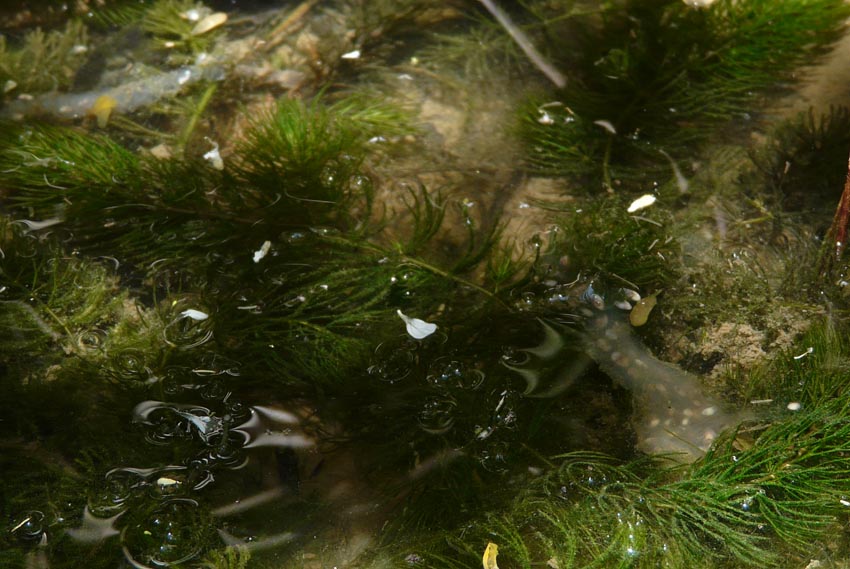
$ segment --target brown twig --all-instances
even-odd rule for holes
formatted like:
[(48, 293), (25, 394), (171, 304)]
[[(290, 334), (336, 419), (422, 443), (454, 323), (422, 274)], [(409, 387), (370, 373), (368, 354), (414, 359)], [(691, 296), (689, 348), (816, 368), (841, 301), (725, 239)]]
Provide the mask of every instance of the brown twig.
[(294, 26), (299, 23), (319, 0), (306, 0), (297, 7), (279, 24), (272, 31), (268, 36), (267, 43), (264, 47), (267, 50), (275, 47), (284, 41), (287, 32)]
[(556, 68), (539, 53), (525, 33), (513, 23), (505, 12), (496, 4), (491, 0), (479, 0), (490, 13), (505, 29), (533, 64), (554, 84), (559, 88), (563, 88), (567, 82), (567, 78)]
[(821, 277), (828, 277), (835, 264), (839, 263), (847, 246), (848, 232), (848, 225), (850, 225), (850, 159), (848, 159), (848, 170), (843, 190), (831, 225), (825, 236), (819, 260), (819, 273)]

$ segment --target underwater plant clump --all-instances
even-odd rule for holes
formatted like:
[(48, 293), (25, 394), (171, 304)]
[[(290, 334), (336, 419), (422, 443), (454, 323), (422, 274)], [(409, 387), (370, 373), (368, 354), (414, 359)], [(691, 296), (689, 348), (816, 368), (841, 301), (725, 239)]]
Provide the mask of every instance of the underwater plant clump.
[[(571, 63), (567, 70), (572, 79), (565, 89), (535, 100), (522, 112), (521, 132), (527, 144), (530, 168), (551, 175), (577, 175), (592, 186), (615, 189), (617, 184), (650, 179), (669, 169), (670, 157), (681, 160), (697, 143), (710, 137), (715, 127), (734, 117), (751, 117), (760, 105), (754, 95), (820, 52), (838, 37), (848, 7), (842, 2), (824, 1), (816, 5), (765, 1), (741, 2), (721, 0), (697, 9), (679, 1), (629, 2), (600, 11), (601, 25), (582, 34), (583, 47), (565, 52), (583, 54), (586, 58)], [(560, 21), (552, 15), (554, 29)]]
[(86, 27), (78, 20), (69, 20), (64, 29), (45, 32), (39, 29), (27, 34), (20, 46), (13, 47), (5, 35), (0, 35), (0, 86), (3, 98), (15, 96), (22, 93), (31, 95), (35, 93), (66, 88), (70, 86), (78, 69), (86, 61), (88, 49), (88, 35)]

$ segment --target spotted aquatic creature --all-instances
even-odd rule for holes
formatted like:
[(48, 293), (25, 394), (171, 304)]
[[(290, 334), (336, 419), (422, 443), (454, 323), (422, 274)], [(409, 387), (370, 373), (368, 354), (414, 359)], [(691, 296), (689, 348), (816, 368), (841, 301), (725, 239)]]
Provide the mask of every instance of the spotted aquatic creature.
[[(655, 357), (636, 335), (633, 327), (643, 324), (656, 300), (656, 294), (643, 299), (633, 290), (620, 290), (622, 296), (636, 303), (631, 315), (615, 301), (612, 309), (606, 309), (604, 299), (590, 285), (573, 297), (578, 303), (574, 311), (581, 314), (582, 323), (580, 337), (586, 354), (613, 380), (631, 392), (635, 414), (633, 422), (639, 449), (649, 454), (670, 453), (673, 458), (685, 462), (690, 462), (702, 456), (723, 431), (738, 424), (747, 418), (745, 413), (727, 411), (721, 401), (709, 394), (703, 389), (700, 378)], [(517, 373), (526, 381), (525, 397), (555, 397), (564, 392), (584, 369), (584, 363), (571, 360), (561, 366), (564, 370), (543, 382), (543, 370), (549, 369), (553, 361), (562, 358), (568, 343), (564, 333), (553, 323), (542, 321), (543, 339), (540, 345), (522, 350), (530, 361), (519, 365), (505, 360), (502, 364)]]
[(699, 378), (671, 364), (658, 360), (639, 339), (623, 315), (611, 312), (600, 312), (589, 319), (585, 326), (585, 343), (588, 354), (604, 372), (632, 393), (636, 417), (634, 424), (639, 449), (648, 453), (678, 453), (674, 458), (689, 462), (701, 457), (725, 429), (736, 426), (747, 417), (742, 413), (726, 411), (721, 401), (705, 392)]

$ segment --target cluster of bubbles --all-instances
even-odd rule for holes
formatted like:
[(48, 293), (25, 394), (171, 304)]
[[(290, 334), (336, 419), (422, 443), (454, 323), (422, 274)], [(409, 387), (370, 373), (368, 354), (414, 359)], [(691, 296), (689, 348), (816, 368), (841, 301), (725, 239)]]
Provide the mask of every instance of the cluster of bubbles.
[[(447, 337), (437, 334), (423, 341), (410, 339), (402, 340), (397, 344), (382, 344), (376, 350), (367, 371), (370, 377), (394, 388), (385, 392), (387, 397), (405, 403), (400, 414), (416, 419), (412, 426), (423, 434), (425, 445), (430, 440), (446, 440), (454, 448), (476, 459), (483, 469), (500, 472), (507, 469), (511, 444), (522, 416), (522, 387), (513, 373), (495, 358), (442, 349)], [(519, 353), (515, 348), (505, 347), (506, 353)]]
[[(205, 345), (213, 338), (213, 314), (194, 299), (181, 299), (160, 313), (163, 318), (159, 350), (109, 346), (109, 338), (100, 330), (79, 332), (72, 347), (81, 354), (104, 355), (103, 375), (115, 384), (154, 394), (164, 400), (141, 400), (128, 418), (149, 446), (150, 455), (162, 454), (155, 449), (164, 446), (166, 456), (174, 457), (171, 464), (152, 466), (137, 464), (119, 466), (108, 471), (90, 490), (80, 524), (70, 524), (48, 509), (25, 511), (10, 520), (7, 536), (32, 551), (28, 555), (46, 556), (45, 546), (59, 529), (76, 542), (94, 544), (110, 538), (117, 539), (129, 565), (139, 568), (167, 567), (187, 563), (219, 539), (211, 530), (215, 525), (210, 509), (202, 505), (201, 491), (210, 486), (223, 471), (241, 469), (248, 463), (248, 447), (295, 442), (306, 445), (303, 439), (274, 438), (274, 432), (282, 421), (288, 430), (298, 420), (284, 412), (250, 407), (234, 398), (228, 388), (228, 380), (239, 375), (240, 364), (210, 351)], [(162, 366), (162, 355), (169, 351), (173, 364)]]
[[(209, 542), (210, 537), (205, 529), (211, 525), (204, 510), (193, 496), (215, 481), (216, 472), (226, 469), (238, 469), (246, 464), (244, 446), (250, 437), (237, 428), (251, 419), (252, 409), (232, 399), (219, 379), (196, 382), (199, 377), (189, 369), (169, 368), (162, 379), (163, 391), (176, 395), (193, 395), (204, 404), (166, 402), (150, 400), (138, 403), (133, 412), (132, 423), (143, 430), (145, 439), (150, 445), (175, 447), (175, 452), (186, 456), (180, 463), (153, 468), (121, 467), (108, 471), (98, 488), (90, 495), (87, 508), (88, 520), (72, 534), (84, 541), (98, 539), (120, 532), (121, 547), (127, 559), (136, 567), (165, 567), (185, 562), (197, 556)], [(106, 531), (95, 529), (110, 521)]]

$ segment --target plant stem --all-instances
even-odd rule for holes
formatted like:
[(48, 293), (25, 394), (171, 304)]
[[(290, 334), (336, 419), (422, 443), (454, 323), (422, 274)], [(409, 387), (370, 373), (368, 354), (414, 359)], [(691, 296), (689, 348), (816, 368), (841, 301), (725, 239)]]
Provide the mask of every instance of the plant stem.
[(834, 265), (840, 261), (847, 244), (848, 232), (848, 225), (850, 225), (850, 159), (848, 159), (848, 169), (843, 190), (831, 225), (825, 236), (819, 260), (819, 274), (821, 278), (828, 277)]
[(177, 140), (177, 146), (185, 152), (185, 147), (195, 129), (200, 118), (210, 101), (217, 88), (217, 84), (210, 84), (202, 95), (189, 119), (189, 121)]
[(479, 0), (491, 14), (505, 29), (530, 60), (549, 80), (559, 88), (565, 87), (567, 80), (565, 76), (558, 70), (538, 52), (524, 32), (515, 25), (504, 11), (491, 0)]

